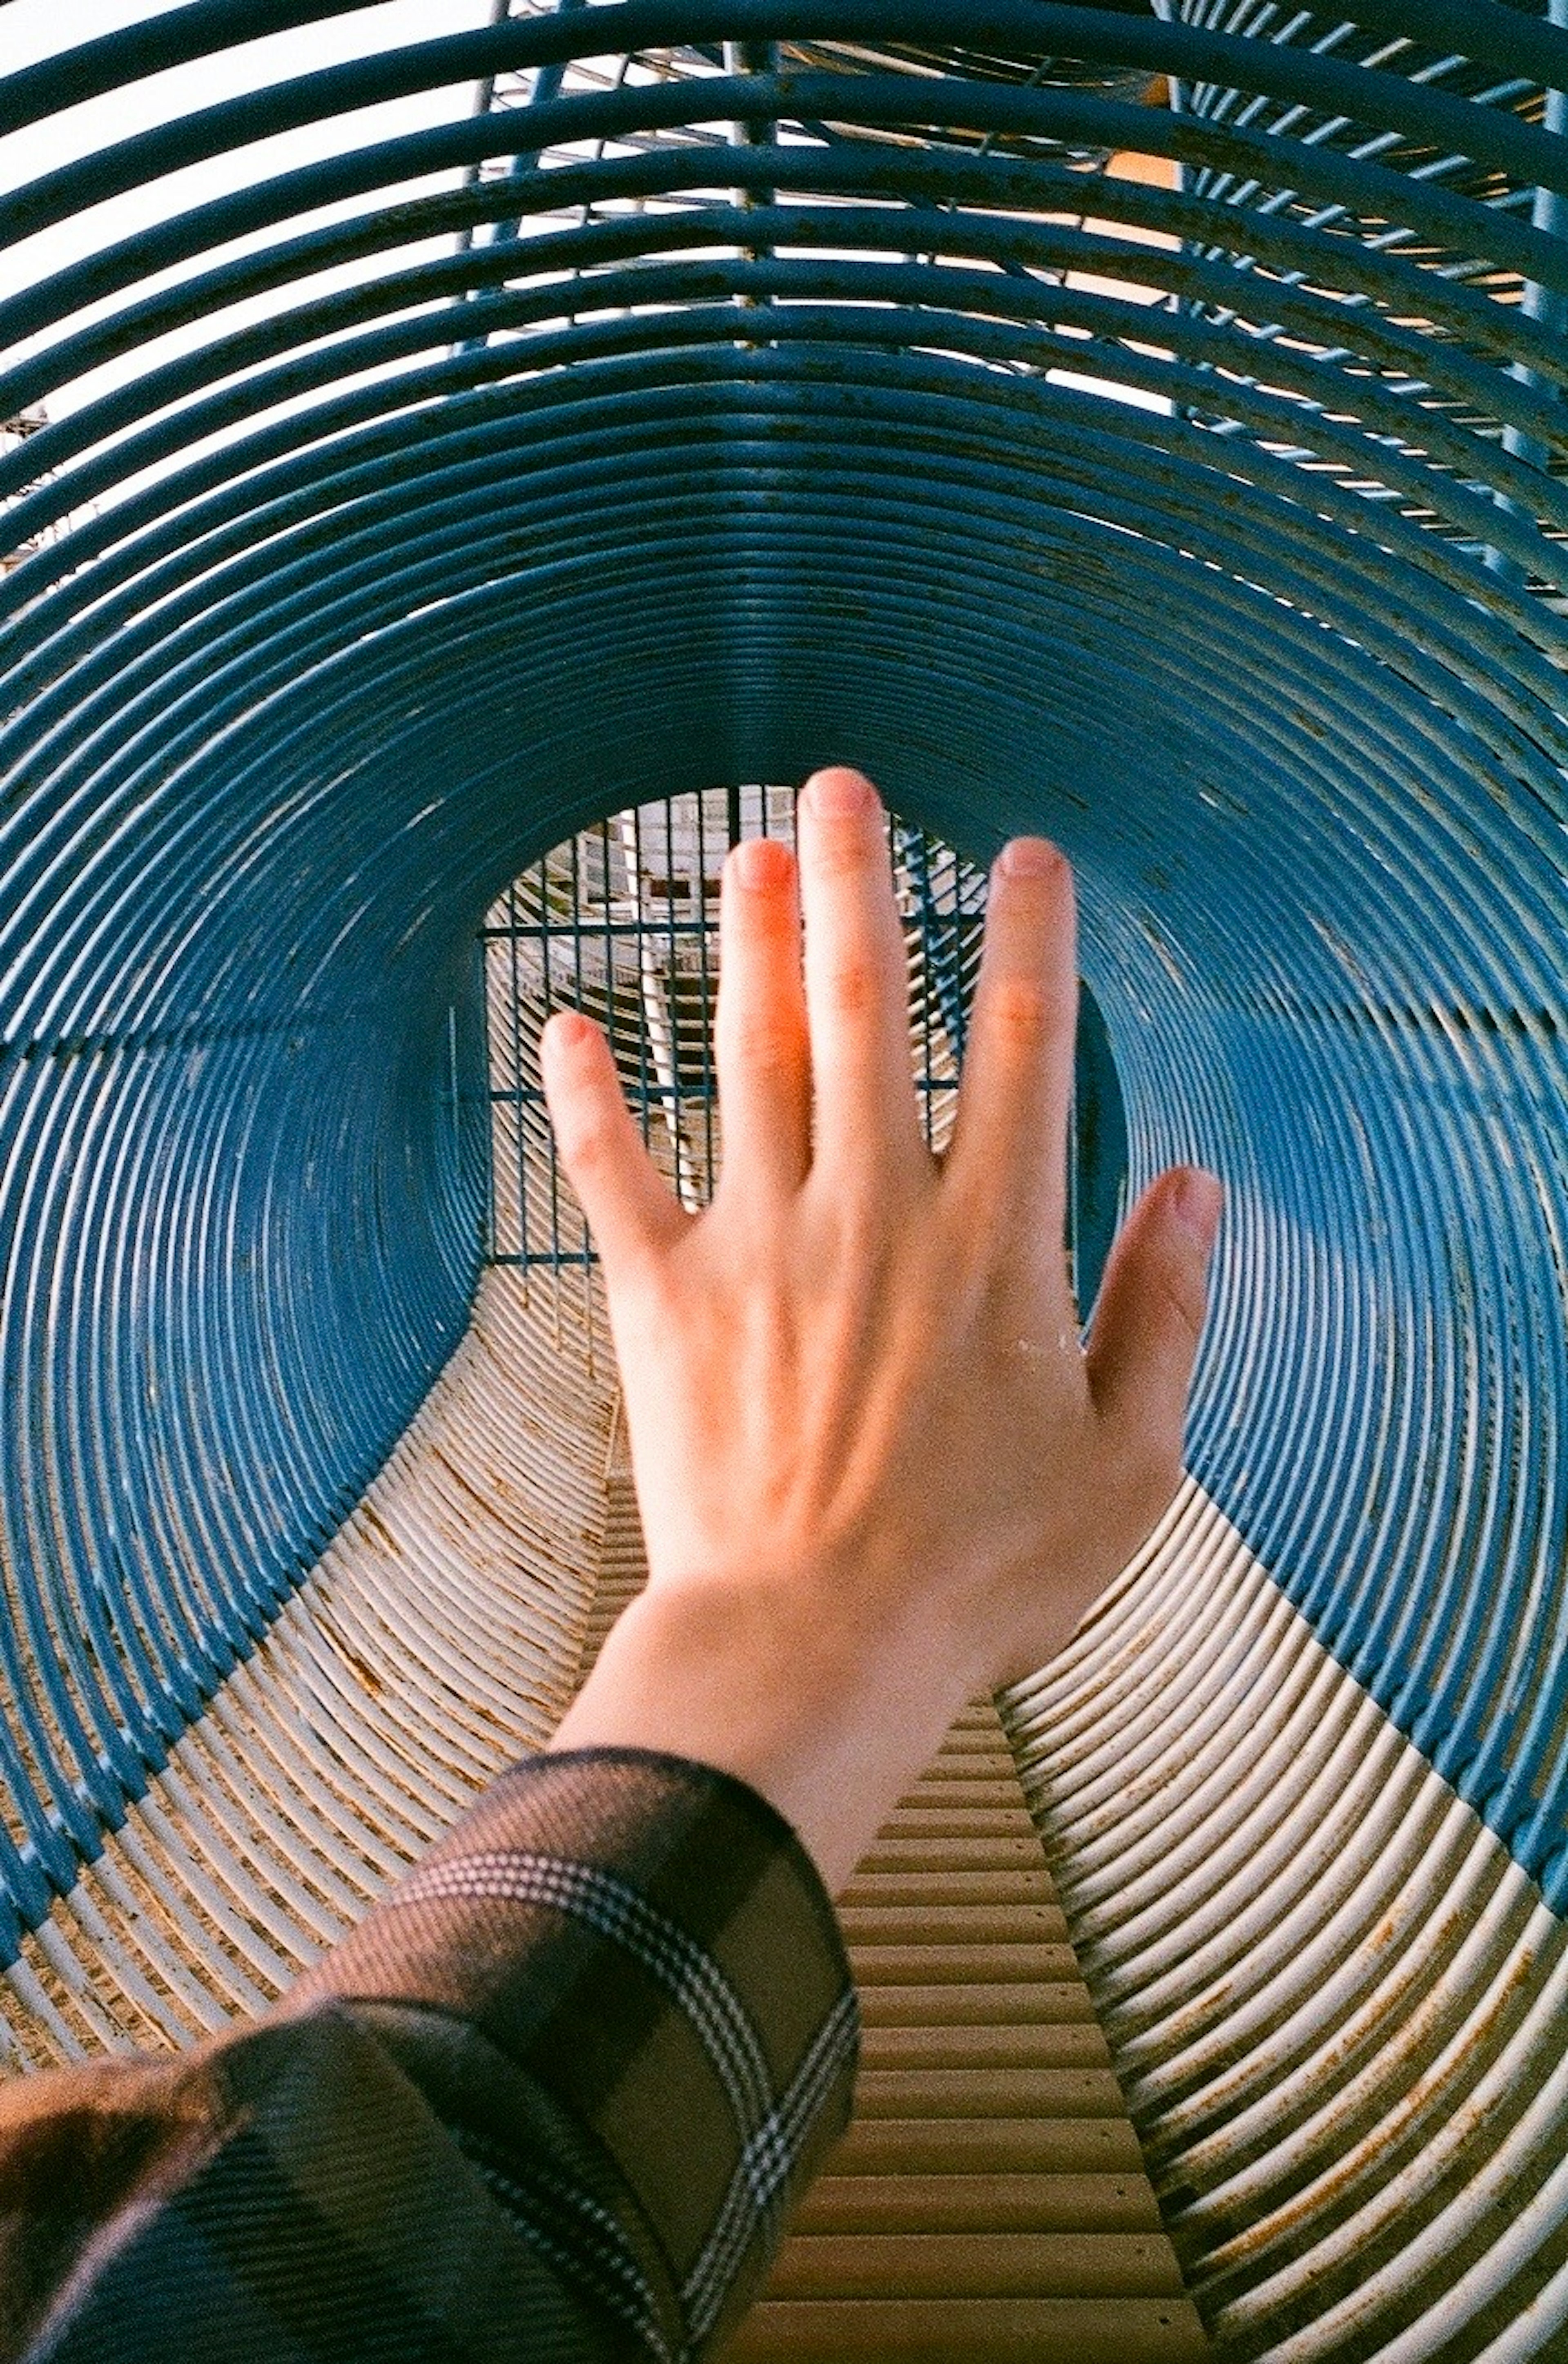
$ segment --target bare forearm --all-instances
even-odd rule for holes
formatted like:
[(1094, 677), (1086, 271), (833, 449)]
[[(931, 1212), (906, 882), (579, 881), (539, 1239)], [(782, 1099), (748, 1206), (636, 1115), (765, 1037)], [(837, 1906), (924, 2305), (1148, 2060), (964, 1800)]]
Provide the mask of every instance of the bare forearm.
[[(928, 1766), (962, 1704), (991, 1678), (970, 1637), (967, 1647), (928, 1618), (856, 1620), (853, 1590), (828, 1575), (807, 1582), (757, 1576), (665, 1583), (639, 1595), (611, 1631), (591, 1677), (554, 1737), (552, 1747), (641, 1746), (715, 1766), (755, 1788), (793, 1825), (832, 1894), (842, 1888), (893, 1807)], [(1065, 1640), (1085, 1601), (1061, 1593), (1061, 1638)]]
[(717, 1767), (755, 1788), (794, 1826), (832, 1893), (841, 1888), (891, 1807), (929, 1762), (971, 1686), (957, 1655), (916, 1634), (858, 1635), (845, 1621), (803, 1608), (795, 1588), (758, 1579), (664, 1584), (639, 1596), (612, 1630), (592, 1676), (553, 1739), (554, 1748), (635, 1745)]

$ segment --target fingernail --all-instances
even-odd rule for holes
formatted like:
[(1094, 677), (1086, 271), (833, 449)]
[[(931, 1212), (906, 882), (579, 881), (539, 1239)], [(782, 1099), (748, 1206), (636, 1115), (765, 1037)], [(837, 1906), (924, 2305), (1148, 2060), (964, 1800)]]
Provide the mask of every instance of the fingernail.
[(1212, 1250), (1220, 1220), (1224, 1198), (1223, 1187), (1217, 1177), (1201, 1168), (1185, 1168), (1175, 1186), (1173, 1210), (1178, 1221), (1188, 1230), (1206, 1255)]
[(590, 1039), (595, 1031), (591, 1020), (579, 1011), (569, 1009), (553, 1013), (545, 1029), (543, 1039), (560, 1051), (569, 1054), (584, 1046)]
[(1018, 877), (1045, 877), (1061, 867), (1064, 859), (1057, 847), (1048, 840), (1038, 837), (1018, 837), (1010, 841), (1003, 850), (1001, 860), (1007, 875)]
[(869, 812), (876, 801), (875, 792), (863, 775), (848, 767), (835, 766), (814, 773), (806, 784), (804, 794), (815, 816), (829, 819), (850, 818)]
[(742, 842), (735, 850), (732, 858), (736, 874), (741, 885), (751, 889), (760, 889), (783, 884), (790, 871), (790, 855), (785, 845), (777, 839), (757, 838)]

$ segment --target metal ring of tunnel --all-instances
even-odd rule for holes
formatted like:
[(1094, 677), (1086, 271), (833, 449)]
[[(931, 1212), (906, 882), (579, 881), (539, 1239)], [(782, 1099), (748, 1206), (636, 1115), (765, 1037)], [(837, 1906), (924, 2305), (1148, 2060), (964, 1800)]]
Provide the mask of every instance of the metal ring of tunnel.
[[(541, 851), (646, 793), (795, 777), (828, 753), (865, 762), (896, 808), (979, 861), (1018, 827), (1057, 835), (1083, 882), (1084, 961), (1125, 1087), (1132, 1180), (1191, 1154), (1226, 1173), (1232, 1209), (1191, 1443), (1192, 1491), (1073, 1654), (1010, 1711), (1194, 2289), (1237, 2353), (1544, 2355), (1568, 2318), (1559, 2091), (1568, 1745), (1563, 1558), (1562, 931), (1566, 33), (1551, 9), (1363, 0), (1355, 21), (1207, 0), (1169, 6), (975, 6), (845, 5), (614, 0), (369, 54), (164, 120), (159, 72), (356, 11), (341, 0), (196, 1), (10, 76), (0, 137), (139, 89), (148, 129), (38, 173), (6, 199), (0, 415), (28, 421), (0, 467), (12, 507), (0, 753), (0, 1355), (5, 1788), (0, 1860), (12, 1950), (42, 1924), (330, 1544), (463, 1333), (479, 1263), (484, 1145), (449, 1058), (475, 1059), (472, 940), (490, 899)], [(228, 182), (123, 232), (95, 212), (206, 159)], [(355, 110), (425, 94), (452, 118), (366, 139)], [(314, 157), (251, 173), (246, 147), (295, 127)], [(1389, 2176), (1447, 2236), (1377, 2214)]]

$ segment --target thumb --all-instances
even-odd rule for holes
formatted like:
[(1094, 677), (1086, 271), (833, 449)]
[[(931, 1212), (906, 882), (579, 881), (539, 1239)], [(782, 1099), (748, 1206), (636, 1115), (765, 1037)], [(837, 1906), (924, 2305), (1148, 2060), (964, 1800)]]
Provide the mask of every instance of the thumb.
[(1096, 1405), (1108, 1419), (1126, 1422), (1157, 1449), (1163, 1448), (1179, 1461), (1188, 1389), (1207, 1309), (1208, 1266), (1223, 1204), (1222, 1185), (1201, 1167), (1170, 1168), (1142, 1193), (1121, 1228), (1106, 1267), (1087, 1349), (1087, 1377)]
[(672, 1243), (692, 1221), (656, 1169), (626, 1100), (605, 1032), (580, 1012), (567, 1009), (551, 1016), (540, 1035), (543, 1084), (559, 1154), (593, 1232), (609, 1277)]

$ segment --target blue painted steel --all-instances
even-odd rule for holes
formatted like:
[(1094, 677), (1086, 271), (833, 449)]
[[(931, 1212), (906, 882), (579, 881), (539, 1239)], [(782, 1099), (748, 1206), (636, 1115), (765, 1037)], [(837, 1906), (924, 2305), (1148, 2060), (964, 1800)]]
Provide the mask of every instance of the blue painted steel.
[[(534, 69), (526, 102), (529, 108), (544, 106), (561, 96), (566, 71), (566, 60), (560, 59)], [(519, 144), (509, 158), (506, 177), (508, 183), (515, 183), (539, 168), (539, 151)], [(489, 243), (498, 245), (516, 240), (521, 226), (521, 217), (514, 212), (489, 225)], [(482, 117), (496, 105), (496, 82), (493, 73), (481, 85), (482, 105), (476, 110)], [(492, 22), (504, 22), (513, 12), (510, 0), (493, 0)], [(474, 229), (466, 226), (459, 251), (470, 253), (475, 241)], [(583, 0), (558, 0), (558, 12), (562, 15), (584, 4)], [(477, 167), (471, 167), (471, 188), (477, 181)]]
[(958, 1058), (962, 1063), (967, 1040), (969, 998), (964, 990), (962, 917), (956, 903), (945, 909), (932, 877), (929, 844), (923, 831), (899, 824), (894, 837), (898, 857), (909, 870), (917, 899), (921, 937), (945, 1026)]
[[(1164, 13), (976, 0), (956, 50), (947, 0), (609, 0), (308, 72), (68, 163), (4, 202), (8, 241), (267, 132), (446, 87), (453, 119), (261, 178), (116, 238), (0, 304), (0, 416), (43, 404), (50, 422), (0, 461), (18, 561), (0, 582), (0, 1948), (42, 1912), (317, 1555), (461, 1333), (483, 1235), (473, 934), (492, 898), (545, 848), (651, 795), (797, 775), (828, 753), (865, 762), (902, 816), (982, 864), (1010, 830), (1050, 829), (1079, 865), (1085, 968), (1121, 1082), (1131, 1176), (1194, 1154), (1227, 1173), (1231, 1209), (1191, 1448), (1196, 1470), (1334, 1650), (1546, 1886), (1568, 1902), (1568, 1579), (1564, 1571), (1568, 722), (1563, 149), (1550, 93), (1568, 87), (1568, 31), (1489, 0), (1362, 0), (1357, 37), (1209, 0)], [(194, 0), (0, 85), (0, 130), (265, 33), (353, 13), (341, 0)], [(580, 89), (573, 60), (620, 50), (653, 57), (662, 79)], [(463, 114), (461, 84), (538, 73), (528, 108)], [(1167, 160), (1171, 186), (1085, 169), (1123, 150)], [(87, 369), (130, 362), (114, 391), (61, 400)]]

